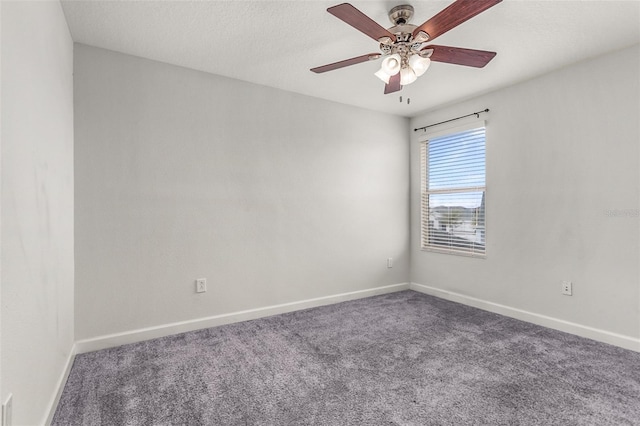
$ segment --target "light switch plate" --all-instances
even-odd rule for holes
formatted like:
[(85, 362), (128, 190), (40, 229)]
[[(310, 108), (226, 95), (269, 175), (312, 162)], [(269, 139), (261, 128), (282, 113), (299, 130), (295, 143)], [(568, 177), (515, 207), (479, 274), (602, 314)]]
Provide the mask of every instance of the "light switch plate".
[(196, 292), (198, 293), (202, 293), (207, 291), (207, 287), (206, 278), (200, 278), (196, 279)]

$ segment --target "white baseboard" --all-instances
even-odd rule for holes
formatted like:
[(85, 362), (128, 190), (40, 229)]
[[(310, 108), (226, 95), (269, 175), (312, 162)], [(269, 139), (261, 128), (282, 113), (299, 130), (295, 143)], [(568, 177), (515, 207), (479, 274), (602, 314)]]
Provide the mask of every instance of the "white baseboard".
[(535, 324), (580, 336), (632, 350), (640, 352), (640, 339), (603, 330), (543, 315), (495, 303), (465, 295), (411, 282), (409, 288), (415, 291), (463, 304)]
[(56, 387), (56, 392), (52, 396), (48, 407), (47, 414), (45, 420), (40, 424), (46, 425), (50, 425), (52, 421), (61, 396), (75, 358), (76, 352), (76, 347), (75, 343), (72, 347), (65, 364), (65, 367), (62, 372), (57, 382)]
[(94, 351), (190, 331), (270, 316), (294, 311), (410, 289), (419, 292), (543, 326), (640, 352), (640, 339), (606, 331), (527, 311), (412, 282), (402, 283), (328, 296), (253, 309), (224, 314), (198, 319), (97, 337), (76, 342), (72, 348), (63, 371), (58, 381), (56, 393), (52, 396), (47, 416), (43, 424), (50, 425), (70, 371), (76, 354)]
[(75, 345), (75, 350), (78, 354), (152, 339), (180, 333), (232, 323), (260, 318), (294, 311), (352, 300), (405, 290), (409, 290), (409, 283), (400, 283), (385, 286), (322, 297), (247, 310), (213, 316), (209, 317), (135, 330), (77, 341)]

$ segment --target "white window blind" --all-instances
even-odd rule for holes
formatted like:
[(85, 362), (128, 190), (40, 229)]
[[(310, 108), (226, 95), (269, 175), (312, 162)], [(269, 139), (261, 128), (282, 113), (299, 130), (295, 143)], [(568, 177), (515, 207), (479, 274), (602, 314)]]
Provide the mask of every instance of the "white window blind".
[(483, 257), (485, 253), (485, 193), (486, 189), (485, 152), (485, 128), (484, 126), (430, 138), (421, 143), (422, 184), (421, 217), (421, 249)]

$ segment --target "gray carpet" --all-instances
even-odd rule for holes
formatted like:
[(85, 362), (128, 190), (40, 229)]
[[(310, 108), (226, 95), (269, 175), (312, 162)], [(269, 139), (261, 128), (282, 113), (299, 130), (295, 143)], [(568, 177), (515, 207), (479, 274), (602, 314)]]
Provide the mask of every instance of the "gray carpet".
[(52, 425), (559, 425), (640, 425), (640, 354), (410, 291), (406, 291), (177, 335), (76, 356)]

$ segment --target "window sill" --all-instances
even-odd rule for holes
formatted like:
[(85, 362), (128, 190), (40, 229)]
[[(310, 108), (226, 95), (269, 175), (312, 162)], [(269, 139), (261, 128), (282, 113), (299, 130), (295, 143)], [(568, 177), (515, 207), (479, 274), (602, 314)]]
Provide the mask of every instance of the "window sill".
[(466, 251), (448, 249), (433, 247), (422, 247), (420, 251), (427, 252), (431, 252), (443, 254), (447, 254), (465, 257), (468, 257), (480, 259), (486, 259), (486, 253), (474, 253)]

